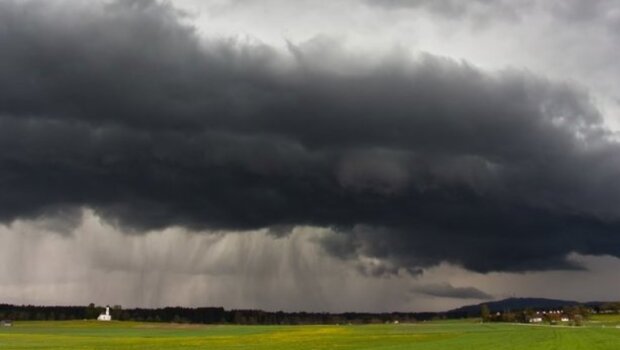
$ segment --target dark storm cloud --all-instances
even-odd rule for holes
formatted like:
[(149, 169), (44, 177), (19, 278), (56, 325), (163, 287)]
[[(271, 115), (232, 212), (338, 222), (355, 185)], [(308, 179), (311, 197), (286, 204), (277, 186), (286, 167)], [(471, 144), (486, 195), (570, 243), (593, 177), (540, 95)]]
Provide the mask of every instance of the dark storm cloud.
[(88, 206), (116, 224), (139, 231), (176, 225), (192, 228), (248, 229), (302, 225), (329, 226), (342, 233), (323, 241), (328, 251), (341, 258), (373, 257), (387, 262), (383, 267), (412, 271), (446, 261), (478, 271), (515, 271), (576, 268), (564, 259), (569, 252), (619, 255), (620, 150), (584, 91), (517, 71), (485, 73), (464, 63), (427, 55), (413, 59), (398, 53), (363, 69), (344, 61), (340, 70), (321, 63), (325, 53), (316, 43), (291, 46), (292, 59), (264, 45), (227, 40), (201, 40), (170, 6), (142, 0), (76, 9), (34, 2), (0, 2), (0, 209), (0, 220), (7, 221)]
[(442, 283), (440, 284), (432, 284), (415, 287), (412, 291), (418, 293), (436, 297), (445, 298), (472, 299), (483, 299), (488, 300), (494, 297), (474, 287), (455, 287), (447, 283)]

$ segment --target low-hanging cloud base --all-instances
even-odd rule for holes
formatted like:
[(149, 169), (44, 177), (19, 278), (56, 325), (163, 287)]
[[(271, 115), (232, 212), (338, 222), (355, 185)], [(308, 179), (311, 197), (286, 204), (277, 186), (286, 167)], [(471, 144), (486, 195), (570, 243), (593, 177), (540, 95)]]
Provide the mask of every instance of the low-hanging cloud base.
[[(0, 275), (0, 300), (4, 303), (46, 305), (121, 305), (125, 308), (176, 306), (222, 306), (228, 309), (250, 309), (333, 312), (361, 311), (380, 312), (403, 311), (443, 311), (467, 304), (515, 296), (536, 296), (585, 301), (594, 300), (613, 300), (620, 291), (619, 285), (607, 283), (616, 279), (620, 258), (571, 255), (568, 259), (575, 264), (586, 266), (587, 270), (528, 273), (477, 273), (443, 263), (414, 276), (401, 270), (398, 274), (384, 261), (369, 257), (344, 261), (327, 253), (318, 242), (341, 235), (332, 231), (313, 227), (297, 227), (285, 236), (275, 236), (262, 229), (250, 232), (216, 231), (195, 232), (177, 227), (131, 235), (108, 224), (91, 210), (84, 210), (76, 217), (61, 219), (18, 220), (7, 226), (0, 225)], [(593, 290), (591, 286), (609, 285)]]

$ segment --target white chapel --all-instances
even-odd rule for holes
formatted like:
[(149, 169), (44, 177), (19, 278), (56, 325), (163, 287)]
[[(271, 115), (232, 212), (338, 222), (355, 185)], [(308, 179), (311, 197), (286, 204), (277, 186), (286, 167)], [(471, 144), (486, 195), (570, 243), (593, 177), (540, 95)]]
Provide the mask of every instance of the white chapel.
[(109, 311), (109, 306), (106, 306), (106, 310), (105, 313), (100, 314), (97, 319), (99, 321), (111, 321), (112, 319), (112, 318)]

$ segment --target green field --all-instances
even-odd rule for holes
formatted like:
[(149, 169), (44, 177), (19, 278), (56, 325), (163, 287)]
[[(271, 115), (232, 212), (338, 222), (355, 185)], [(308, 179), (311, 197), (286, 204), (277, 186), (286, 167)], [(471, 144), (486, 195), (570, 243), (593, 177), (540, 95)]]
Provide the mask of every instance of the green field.
[(586, 349), (590, 350), (603, 349), (620, 350), (620, 316), (597, 316), (582, 327), (537, 326), (506, 324), (481, 324), (475, 320), (427, 322), (393, 325), (305, 326), (208, 326), (128, 322), (62, 321), (18, 322), (12, 327), (0, 327), (0, 349), (154, 349), (379, 349), (532, 349)]

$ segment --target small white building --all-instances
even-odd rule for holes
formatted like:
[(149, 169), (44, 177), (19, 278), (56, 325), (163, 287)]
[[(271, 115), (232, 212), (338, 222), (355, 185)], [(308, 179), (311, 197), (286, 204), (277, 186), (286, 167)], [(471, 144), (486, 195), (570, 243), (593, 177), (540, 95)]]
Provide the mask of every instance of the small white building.
[(528, 321), (530, 322), (528, 323), (541, 323), (543, 321), (542, 317), (541, 317), (537, 315), (535, 316), (530, 317)]
[(106, 309), (105, 314), (103, 313), (98, 316), (97, 320), (100, 321), (111, 321), (112, 319), (112, 318), (109, 312), (109, 306), (106, 306)]

